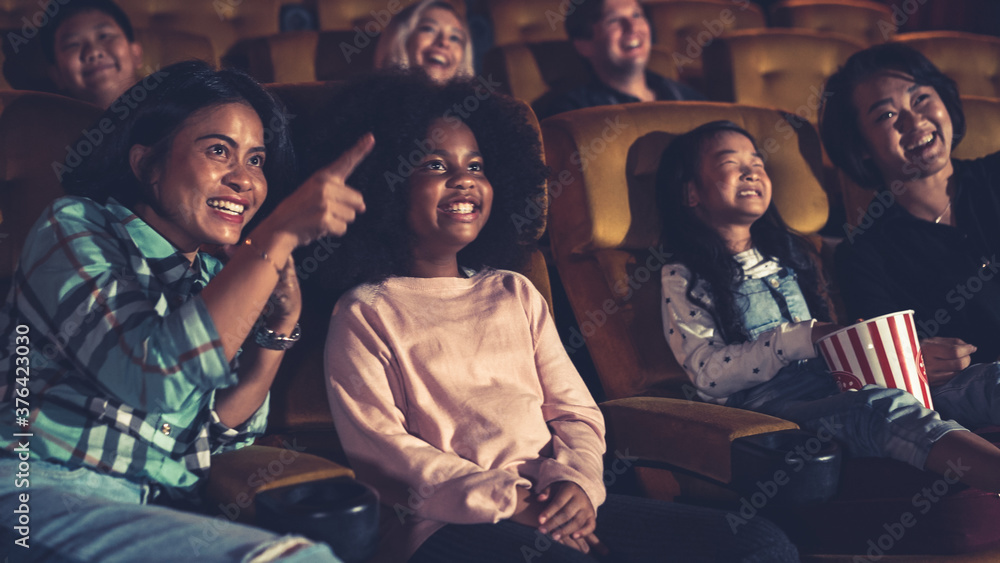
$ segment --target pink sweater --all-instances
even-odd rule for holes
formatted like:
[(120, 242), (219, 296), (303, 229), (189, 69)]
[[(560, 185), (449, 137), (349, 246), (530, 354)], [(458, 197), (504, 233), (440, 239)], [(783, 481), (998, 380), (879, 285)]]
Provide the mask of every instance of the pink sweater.
[(487, 270), (469, 278), (391, 278), (381, 284), (358, 286), (339, 300), (330, 323), (325, 359), (328, 396), (338, 433), (356, 476), (378, 490), (383, 506), (383, 537), (380, 561), (404, 561), (443, 523), (494, 523), (512, 516), (516, 505), (516, 487), (530, 487), (536, 492), (556, 481), (568, 480), (581, 485), (596, 509), (605, 499), (602, 471), (604, 425), (602, 415), (562, 346), (544, 300), (525, 277), (512, 272)]

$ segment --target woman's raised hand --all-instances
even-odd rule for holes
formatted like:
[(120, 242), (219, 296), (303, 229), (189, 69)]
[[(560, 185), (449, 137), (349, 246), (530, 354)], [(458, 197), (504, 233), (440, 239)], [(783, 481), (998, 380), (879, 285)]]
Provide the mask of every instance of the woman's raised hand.
[(348, 225), (355, 220), (356, 215), (366, 210), (362, 195), (346, 183), (347, 179), (374, 147), (374, 136), (368, 133), (330, 165), (318, 170), (280, 204), (260, 226), (273, 237), (292, 240), (282, 241), (292, 244), (292, 248), (309, 244), (313, 241), (328, 235), (341, 236), (346, 232)]

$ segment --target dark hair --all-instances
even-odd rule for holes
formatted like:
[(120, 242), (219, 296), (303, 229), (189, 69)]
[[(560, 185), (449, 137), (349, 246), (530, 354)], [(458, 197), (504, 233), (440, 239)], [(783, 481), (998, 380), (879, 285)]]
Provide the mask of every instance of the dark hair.
[(575, 2), (570, 3), (571, 11), (565, 16), (564, 26), (567, 34), (570, 40), (577, 40), (575, 39), (587, 40), (593, 38), (593, 26), (599, 22), (603, 13), (604, 5), (604, 0), (582, 0), (579, 2)]
[[(703, 222), (687, 204), (686, 183), (696, 181), (705, 145), (722, 133), (733, 132), (745, 136), (757, 147), (753, 136), (731, 121), (714, 121), (700, 126), (674, 139), (662, 155), (656, 178), (657, 201), (661, 222), (661, 238), (667, 251), (673, 253), (674, 261), (686, 265), (694, 277), (688, 288), (687, 297), (713, 314), (723, 338), (729, 343), (746, 342), (748, 334), (740, 319), (743, 312), (737, 310), (735, 293), (742, 275), (742, 269), (720, 234)], [(765, 214), (751, 226), (752, 242), (763, 255), (774, 258), (798, 274), (800, 287), (811, 312), (817, 319), (826, 320), (829, 314), (826, 302), (819, 292), (820, 276), (812, 257), (813, 251), (809, 243), (801, 237), (791, 232), (778, 213), (772, 201)], [(695, 280), (701, 280), (707, 283), (712, 305), (694, 295)]]
[(40, 30), (41, 43), (45, 57), (50, 64), (55, 64), (55, 39), (57, 31), (65, 21), (78, 14), (90, 11), (98, 11), (106, 14), (113, 18), (117, 24), (122, 30), (130, 43), (135, 42), (134, 31), (129, 19), (123, 10), (111, 0), (71, 0), (64, 2), (53, 0), (48, 0), (47, 5), (52, 7), (56, 12)]
[(268, 182), (268, 199), (256, 217), (263, 218), (270, 208), (285, 195), (294, 176), (295, 160), (283, 106), (248, 75), (236, 70), (216, 70), (203, 61), (186, 61), (166, 67), (143, 80), (145, 98), (139, 103), (134, 95), (127, 104), (120, 99), (112, 104), (98, 120), (100, 130), (112, 129), (79, 166), (66, 172), (63, 177), (63, 186), (67, 193), (88, 197), (100, 203), (112, 197), (130, 209), (138, 202), (154, 204), (146, 178), (137, 178), (130, 165), (129, 153), (133, 144), (151, 147), (151, 154), (143, 162), (144, 176), (165, 159), (174, 138), (187, 119), (199, 110), (228, 103), (245, 103), (253, 108), (263, 123), (266, 154), (264, 174)]
[(898, 43), (885, 43), (854, 53), (841, 68), (828, 79), (822, 99), (820, 127), (823, 143), (833, 163), (847, 174), (855, 182), (864, 188), (874, 189), (884, 185), (884, 180), (877, 166), (871, 159), (864, 156), (867, 151), (867, 145), (861, 133), (858, 122), (858, 108), (854, 108), (853, 93), (858, 85), (870, 78), (888, 71), (896, 71), (912, 76), (915, 84), (933, 86), (947, 109), (953, 125), (952, 148), (956, 146), (964, 135), (966, 127), (961, 101), (955, 82), (940, 71), (920, 52), (904, 44)]
[(528, 108), (523, 103), (488, 90), (477, 80), (456, 80), (444, 85), (435, 84), (422, 73), (393, 70), (371, 74), (349, 84), (333, 99), (328, 138), (317, 143), (318, 154), (313, 157), (313, 168), (329, 162), (369, 131), (375, 135), (375, 147), (347, 181), (363, 193), (367, 209), (348, 230), (336, 259), (324, 273), (328, 286), (343, 290), (361, 283), (375, 283), (394, 275), (410, 275), (413, 238), (407, 225), (408, 199), (407, 179), (417, 161), (431, 150), (437, 133), (428, 131), (434, 119), (445, 119), (444, 134), (463, 123), (473, 131), (483, 157), (485, 173), (494, 190), (491, 215), (477, 239), (459, 252), (459, 265), (471, 268), (518, 268), (523, 262), (526, 250), (545, 220), (532, 212), (543, 196), (547, 170), (542, 161), (538, 134), (528, 121)]

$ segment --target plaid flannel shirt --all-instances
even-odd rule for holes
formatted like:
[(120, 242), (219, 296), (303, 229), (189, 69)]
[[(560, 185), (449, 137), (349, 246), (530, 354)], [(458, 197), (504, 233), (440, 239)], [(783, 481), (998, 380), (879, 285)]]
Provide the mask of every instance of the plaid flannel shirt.
[[(132, 479), (188, 490), (208, 473), (210, 454), (247, 445), (265, 429), (268, 400), (248, 421), (234, 429), (222, 424), (214, 410), (214, 390), (237, 383), (236, 364), (227, 363), (218, 333), (198, 293), (221, 268), (221, 262), (202, 252), (191, 264), (169, 242), (128, 209), (111, 199), (104, 206), (86, 198), (64, 197), (46, 209), (27, 239), (8, 299), (0, 313), (0, 443), (9, 452), (26, 439), (11, 436), (18, 432), (31, 432), (30, 456), (73, 466), (85, 465)], [(26, 324), (30, 360), (28, 382), (29, 426), (17, 426), (14, 391), (25, 372), (14, 368), (25, 363), (15, 351), (16, 326)]]

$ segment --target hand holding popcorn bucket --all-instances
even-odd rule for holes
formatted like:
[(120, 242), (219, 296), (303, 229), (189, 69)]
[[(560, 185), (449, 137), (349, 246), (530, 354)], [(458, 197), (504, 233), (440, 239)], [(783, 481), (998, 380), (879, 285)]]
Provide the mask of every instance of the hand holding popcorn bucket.
[(913, 316), (913, 309), (876, 317), (839, 330), (820, 339), (817, 344), (839, 386), (842, 391), (858, 390), (868, 383), (888, 388), (898, 388), (911, 392), (927, 409), (933, 409), (930, 392)]

